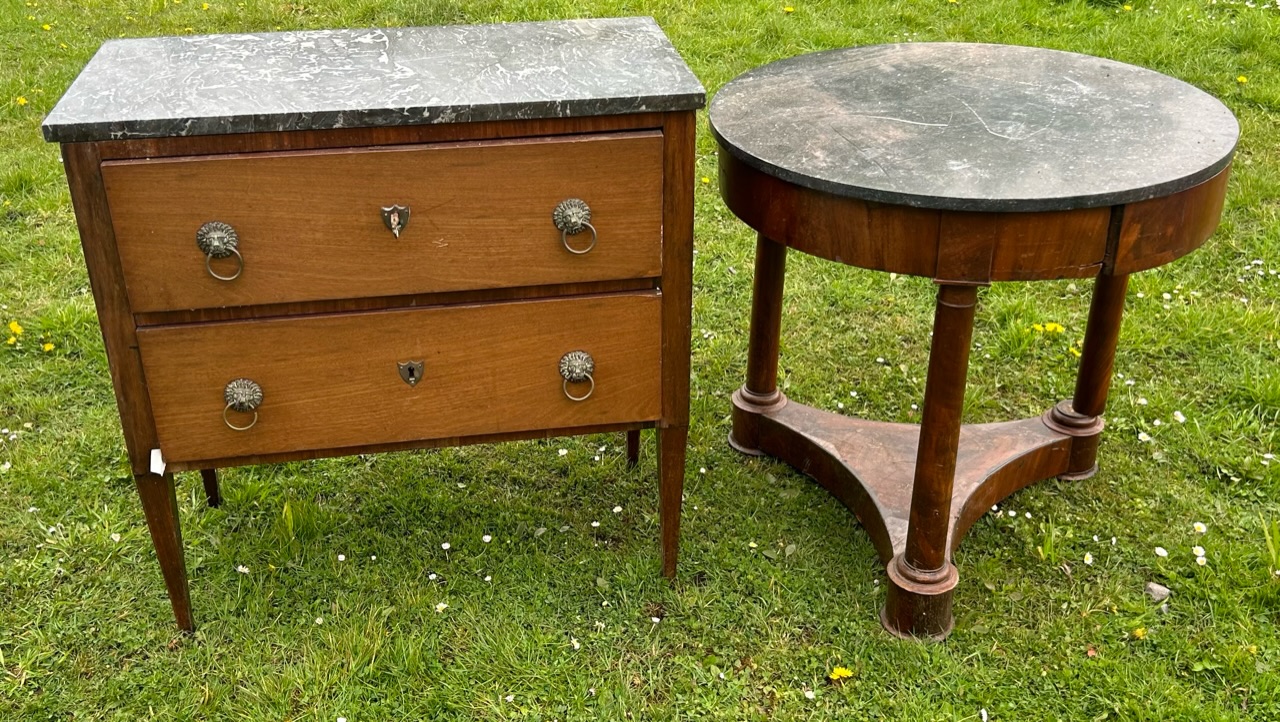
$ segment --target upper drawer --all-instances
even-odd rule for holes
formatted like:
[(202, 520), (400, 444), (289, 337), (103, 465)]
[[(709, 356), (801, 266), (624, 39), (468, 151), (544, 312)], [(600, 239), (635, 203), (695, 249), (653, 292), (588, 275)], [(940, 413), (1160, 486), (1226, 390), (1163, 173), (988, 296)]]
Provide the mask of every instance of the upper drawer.
[[(658, 131), (480, 142), (103, 162), (102, 171), (132, 311), (144, 312), (653, 277), (661, 272), (662, 136)], [(569, 253), (552, 218), (558, 204), (573, 197), (586, 202), (598, 241), (588, 253)], [(218, 280), (210, 274), (234, 276), (240, 264), (235, 255), (209, 260), (197, 242), (199, 228), (215, 220), (233, 228), (244, 269), (233, 281)], [(383, 208), (408, 207), (408, 219), (398, 237), (389, 229)], [(593, 232), (586, 230), (567, 239), (577, 251), (589, 246)]]

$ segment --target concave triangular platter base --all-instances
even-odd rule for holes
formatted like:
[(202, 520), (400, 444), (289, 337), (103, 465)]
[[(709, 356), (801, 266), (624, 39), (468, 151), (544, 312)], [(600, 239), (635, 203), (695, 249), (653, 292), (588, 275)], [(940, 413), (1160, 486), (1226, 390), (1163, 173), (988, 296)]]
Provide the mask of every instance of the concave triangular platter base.
[[(741, 444), (731, 434), (730, 443), (743, 453), (772, 455), (816, 480), (856, 515), (893, 577), (892, 559), (904, 552), (920, 430), (918, 425), (870, 421), (823, 411), (781, 398), (765, 407), (753, 405), (738, 393), (734, 395), (735, 433), (744, 438), (755, 438), (754, 448)], [(1017, 421), (962, 426), (960, 437), (947, 538), (947, 550), (954, 551), (970, 527), (981, 515), (1010, 494), (1037, 481), (1068, 473), (1073, 437), (1049, 428), (1041, 416)], [(941, 638), (951, 631), (949, 626), (933, 637)], [(898, 635), (902, 633), (886, 622), (886, 628)]]

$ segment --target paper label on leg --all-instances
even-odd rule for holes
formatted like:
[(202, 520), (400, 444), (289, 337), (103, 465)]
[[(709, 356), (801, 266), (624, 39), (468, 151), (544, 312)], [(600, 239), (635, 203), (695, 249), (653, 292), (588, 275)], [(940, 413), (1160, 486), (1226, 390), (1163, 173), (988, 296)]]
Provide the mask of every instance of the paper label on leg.
[(157, 475), (162, 475), (165, 473), (166, 465), (160, 448), (152, 448), (150, 458), (150, 472)]

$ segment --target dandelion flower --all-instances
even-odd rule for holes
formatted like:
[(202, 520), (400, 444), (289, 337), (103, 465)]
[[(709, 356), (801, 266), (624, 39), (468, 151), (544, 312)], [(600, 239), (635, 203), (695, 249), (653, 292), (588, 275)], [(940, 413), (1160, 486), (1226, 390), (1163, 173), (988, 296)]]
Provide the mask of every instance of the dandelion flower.
[(853, 675), (852, 671), (846, 667), (842, 666), (837, 666), (832, 670), (827, 678), (834, 682), (838, 682), (844, 679), (852, 677)]
[(794, 13), (795, 9), (794, 7), (790, 6), (785, 6), (783, 9), (784, 13), (785, 13), (789, 14)]
[(45, 342), (41, 347), (44, 352), (49, 352), (53, 351), (55, 347), (53, 343), (49, 342)]
[(7, 326), (13, 335), (18, 336), (22, 335), (25, 329), (15, 320), (10, 322)]
[(22, 96), (18, 96), (15, 101), (18, 106), (24, 106), (28, 104), (28, 100)]
[(1137, 639), (1141, 640), (1146, 638), (1149, 635), (1145, 627), (1137, 627), (1133, 632), (1133, 636)]
[(1245, 75), (1241, 75), (1236, 78), (1237, 82), (1242, 85), (1248, 83), (1248, 79)]

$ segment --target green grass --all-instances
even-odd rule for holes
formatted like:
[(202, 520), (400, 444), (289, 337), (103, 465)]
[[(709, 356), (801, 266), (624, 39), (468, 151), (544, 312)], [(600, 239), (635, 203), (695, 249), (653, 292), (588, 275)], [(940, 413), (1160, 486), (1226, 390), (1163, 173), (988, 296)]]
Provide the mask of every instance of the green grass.
[[(1280, 10), (1231, 2), (1122, 2), (795, 0), (792, 14), (779, 2), (727, 0), (478, 0), (243, 0), (100, 0), (3, 0), (0, 22), (0, 321), (25, 327), (17, 342), (0, 351), (0, 550), (0, 720), (271, 719), (285, 720), (518, 719), (837, 719), (978, 720), (1102, 719), (1280, 720), (1280, 579), (1273, 577), (1280, 492), (1280, 432)], [(206, 508), (197, 476), (182, 475), (179, 492), (198, 633), (177, 635), (127, 467), (100, 339), (57, 149), (41, 142), (37, 125), (102, 40), (119, 36), (654, 14), (711, 92), (741, 71), (783, 56), (840, 46), (910, 40), (1002, 41), (1094, 53), (1168, 72), (1221, 97), (1239, 116), (1244, 133), (1220, 232), (1197, 254), (1133, 279), (1098, 476), (1082, 483), (1044, 482), (1008, 500), (1017, 517), (988, 515), (958, 552), (957, 631), (945, 644), (899, 643), (878, 628), (885, 578), (870, 543), (847, 512), (811, 482), (778, 463), (742, 458), (726, 448), (728, 396), (742, 380), (754, 237), (718, 201), (713, 144), (700, 117), (694, 327), (693, 417), (680, 582), (670, 586), (659, 577), (653, 452), (628, 472), (618, 435), (230, 469), (221, 510)], [(911, 420), (922, 393), (932, 289), (927, 282), (864, 272), (794, 255), (789, 270), (782, 358), (787, 393), (803, 403), (890, 420)], [(1087, 282), (997, 286), (983, 292), (968, 411), (973, 421), (1034, 415), (1069, 393), (1088, 300)], [(1174, 588), (1166, 614), (1142, 595), (1147, 580)], [(823, 682), (836, 664), (854, 671), (840, 687)], [(1031, 333), (1030, 325), (1061, 322), (1065, 334)], [(1193, 544), (1206, 547), (1208, 566), (1194, 565)]]

